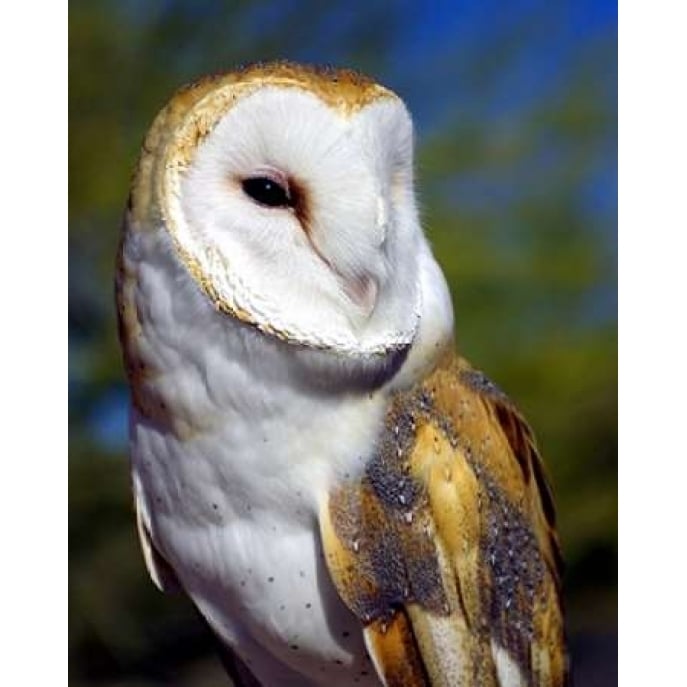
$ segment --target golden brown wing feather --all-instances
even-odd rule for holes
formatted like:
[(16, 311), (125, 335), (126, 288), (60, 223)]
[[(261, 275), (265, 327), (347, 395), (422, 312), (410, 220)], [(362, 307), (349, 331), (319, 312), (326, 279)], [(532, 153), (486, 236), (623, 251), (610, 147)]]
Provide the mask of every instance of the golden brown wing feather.
[(342, 598), (364, 625), (367, 645), (379, 673), (390, 687), (463, 685), (477, 687), (525, 685), (557, 687), (566, 683), (566, 664), (560, 592), (561, 559), (555, 529), (553, 502), (530, 429), (503, 392), (461, 358), (449, 357), (421, 384), (394, 397), (388, 410), (384, 432), (361, 480), (340, 485), (332, 492), (321, 516), (321, 530), (329, 571)]

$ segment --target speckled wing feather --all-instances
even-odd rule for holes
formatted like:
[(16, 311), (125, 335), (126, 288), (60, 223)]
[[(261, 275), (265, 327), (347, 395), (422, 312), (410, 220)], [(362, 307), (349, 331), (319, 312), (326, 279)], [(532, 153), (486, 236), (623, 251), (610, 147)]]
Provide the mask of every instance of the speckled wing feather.
[(530, 429), (506, 396), (482, 374), (458, 357), (448, 357), (424, 382), (393, 397), (379, 444), (362, 480), (337, 485), (321, 514), (321, 531), (328, 567), (340, 596), (363, 623), (367, 646), (378, 672), (388, 687), (448, 686), (479, 687), (557, 687), (566, 683), (566, 659), (560, 593), (561, 560), (556, 536), (552, 500)]

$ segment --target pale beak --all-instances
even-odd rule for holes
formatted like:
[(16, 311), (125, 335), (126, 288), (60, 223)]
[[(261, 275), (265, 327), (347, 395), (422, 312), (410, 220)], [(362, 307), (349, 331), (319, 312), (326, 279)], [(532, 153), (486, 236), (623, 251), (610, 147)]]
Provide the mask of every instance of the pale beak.
[(366, 318), (371, 315), (376, 305), (378, 293), (378, 285), (376, 280), (366, 275), (361, 277), (342, 278), (343, 286), (346, 294), (353, 303), (360, 308)]

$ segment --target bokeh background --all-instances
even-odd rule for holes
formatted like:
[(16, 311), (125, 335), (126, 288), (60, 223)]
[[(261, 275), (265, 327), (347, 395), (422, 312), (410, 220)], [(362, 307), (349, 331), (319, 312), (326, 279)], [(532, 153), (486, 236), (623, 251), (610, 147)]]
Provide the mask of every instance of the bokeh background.
[(617, 4), (605, 0), (404, 2), (293, 1), (219, 2), (215, 0), (71, 0), (69, 12), (69, 404), (70, 684), (99, 686), (176, 685), (180, 687), (227, 685), (206, 630), (186, 600), (160, 595), (148, 579), (137, 544), (129, 492), (126, 435), (127, 392), (117, 344), (113, 298), (113, 268), (120, 221), (140, 143), (156, 112), (178, 86), (202, 74), (233, 68), (239, 63), (278, 58), (352, 66), (372, 75), (404, 97), (416, 121), (418, 186), (424, 225), (449, 280), (456, 311), (457, 340), (462, 352), (515, 398), (535, 428), (557, 495), (560, 531), (567, 564), (566, 594), (576, 685), (616, 685), (617, 632)]

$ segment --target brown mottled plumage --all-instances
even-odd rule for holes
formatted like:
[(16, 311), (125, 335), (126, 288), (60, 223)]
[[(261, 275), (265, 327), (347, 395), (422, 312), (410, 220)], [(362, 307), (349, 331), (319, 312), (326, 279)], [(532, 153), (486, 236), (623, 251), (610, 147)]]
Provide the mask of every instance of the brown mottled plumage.
[(493, 643), (503, 648), (522, 671), (528, 685), (555, 687), (565, 683), (566, 663), (560, 593), (560, 557), (550, 496), (530, 430), (508, 398), (483, 375), (461, 358), (448, 356), (432, 375), (410, 390), (398, 393), (391, 403), (381, 444), (362, 481), (345, 484), (332, 493), (320, 523), (329, 570), (343, 599), (366, 627), (367, 646), (390, 687), (457, 685), (499, 686)]

